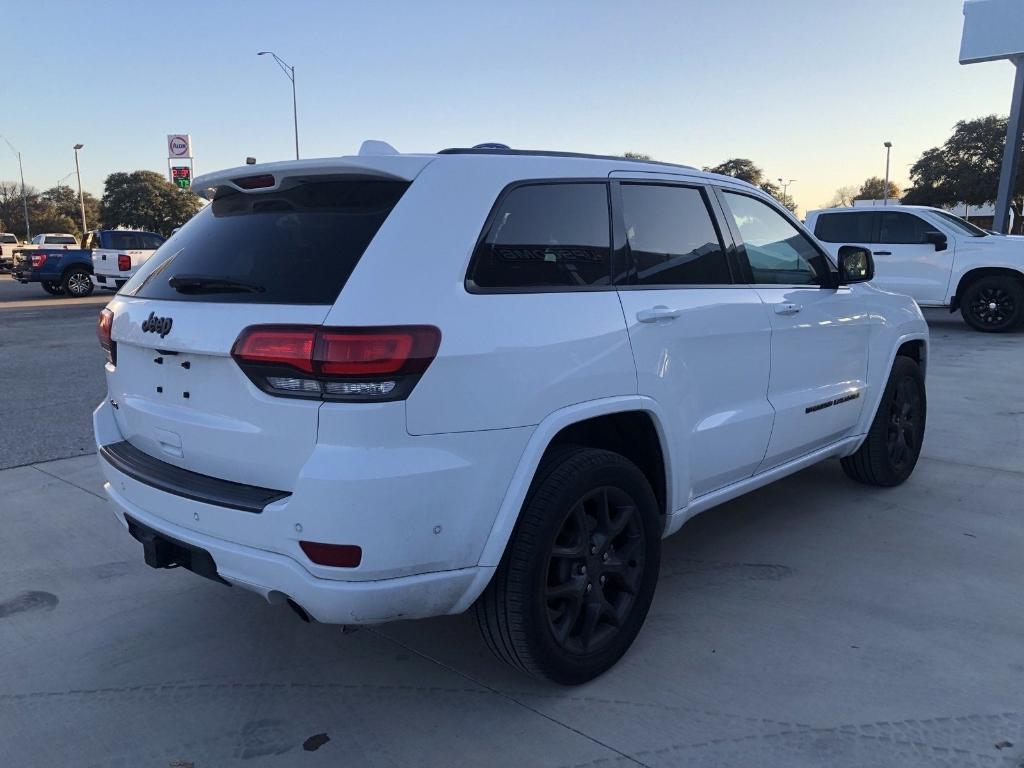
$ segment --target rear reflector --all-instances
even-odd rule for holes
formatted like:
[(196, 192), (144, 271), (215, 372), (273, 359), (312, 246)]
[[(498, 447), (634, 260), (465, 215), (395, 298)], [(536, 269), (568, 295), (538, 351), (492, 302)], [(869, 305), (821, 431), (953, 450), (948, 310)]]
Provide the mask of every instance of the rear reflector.
[(256, 189), (273, 187), (275, 183), (275, 179), (273, 175), (268, 174), (264, 175), (256, 175), (232, 180), (235, 185), (243, 189)]
[(300, 547), (309, 559), (316, 564), (334, 567), (354, 568), (360, 566), (362, 553), (360, 545), (345, 545), (300, 541)]
[(264, 391), (274, 395), (357, 401), (381, 401), (405, 399), (436, 355), (441, 337), (440, 331), (434, 326), (407, 326), (328, 328), (316, 326), (250, 326), (241, 333), (232, 350), (232, 356), (253, 382)]
[(130, 256), (126, 254), (118, 254), (118, 267), (119, 271), (130, 271), (132, 265)]

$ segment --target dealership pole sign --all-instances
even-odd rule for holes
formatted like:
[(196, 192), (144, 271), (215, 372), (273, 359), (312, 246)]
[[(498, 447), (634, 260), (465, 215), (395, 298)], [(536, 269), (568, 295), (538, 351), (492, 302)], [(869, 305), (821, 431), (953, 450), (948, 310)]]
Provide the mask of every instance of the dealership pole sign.
[(988, 61), (1007, 60), (1016, 67), (1002, 163), (996, 198), (996, 205), (993, 229), (1006, 234), (1009, 230), (1010, 204), (1020, 159), (1024, 124), (1024, 3), (1019, 0), (964, 0), (964, 25), (959, 60), (962, 65)]
[(193, 171), (193, 155), (190, 134), (167, 134), (167, 152), (170, 182), (181, 189), (186, 190), (190, 188)]

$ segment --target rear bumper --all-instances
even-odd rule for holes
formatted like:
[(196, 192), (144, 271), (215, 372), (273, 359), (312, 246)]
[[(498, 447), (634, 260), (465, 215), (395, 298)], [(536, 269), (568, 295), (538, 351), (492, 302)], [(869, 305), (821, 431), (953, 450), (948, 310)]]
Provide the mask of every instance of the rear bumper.
[(218, 576), (231, 584), (260, 594), (273, 604), (284, 603), (289, 597), (318, 622), (337, 624), (370, 624), (402, 619), (420, 618), (464, 611), (487, 582), (493, 569), (478, 567), (373, 581), (351, 582), (315, 578), (296, 561), (285, 556), (203, 535), (170, 523), (139, 508), (115, 490), (108, 481), (103, 487), (115, 506), (116, 517), (127, 530), (126, 514), (155, 531), (208, 552), (215, 562)]
[[(393, 437), (386, 450), (347, 445), (318, 444), (289, 496), (266, 504), (259, 512), (230, 508), (195, 498), (202, 489), (189, 484), (191, 497), (181, 490), (178, 477), (151, 479), (109, 460), (109, 447), (125, 440), (107, 400), (93, 414), (105, 490), (114, 504), (116, 517), (127, 528), (125, 515), (162, 535), (210, 553), (219, 578), (262, 595), (272, 603), (291, 599), (320, 623), (361, 624), (456, 613), (466, 610), (487, 584), (494, 569), (478, 562), (509, 480), (496, 466), (511, 474), (531, 429), (498, 431), (411, 438), (404, 430), (404, 406), (386, 409), (401, 418), (402, 437), (383, 429), (371, 434), (378, 442)], [(364, 561), (357, 568), (332, 568), (311, 563), (299, 547), (299, 540), (361, 545)], [(328, 438), (332, 417), (321, 418), (321, 438)], [(377, 411), (375, 424), (390, 417)], [(164, 479), (176, 487), (159, 488)]]

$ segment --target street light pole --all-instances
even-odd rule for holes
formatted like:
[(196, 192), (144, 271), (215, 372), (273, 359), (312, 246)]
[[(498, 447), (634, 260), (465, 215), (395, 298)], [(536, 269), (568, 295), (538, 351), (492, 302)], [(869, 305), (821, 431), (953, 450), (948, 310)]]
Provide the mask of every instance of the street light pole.
[(277, 54), (272, 51), (262, 51), (257, 53), (258, 56), (270, 54), (291, 82), (293, 94), (293, 115), (296, 159), (299, 160), (299, 146), (297, 116), (297, 102), (295, 78), (295, 68), (282, 60)]
[(75, 161), (76, 171), (80, 201), (80, 206), (83, 237), (88, 230), (87, 225), (84, 204), (84, 197), (82, 189), (79, 162), (78, 152), (85, 146), (81, 144), (75, 144), (73, 148), (75, 152)]
[(31, 232), (29, 220), (29, 216), (27, 202), (27, 197), (23, 171), (21, 153), (14, 148), (10, 141), (3, 137), (5, 142), (18, 159), (19, 168), (23, 201), (23, 205), (26, 233), (26, 241), (31, 241)]
[(883, 206), (887, 206), (889, 187), (890, 157), (890, 155), (892, 144), (889, 140), (883, 143), (886, 150), (886, 166), (884, 187), (883, 196)]

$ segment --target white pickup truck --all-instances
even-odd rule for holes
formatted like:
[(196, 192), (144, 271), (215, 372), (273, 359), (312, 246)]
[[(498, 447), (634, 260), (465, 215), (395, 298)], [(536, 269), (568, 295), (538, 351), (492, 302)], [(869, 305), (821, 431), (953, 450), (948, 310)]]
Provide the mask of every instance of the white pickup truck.
[(810, 211), (805, 224), (835, 257), (843, 245), (860, 245), (873, 251), (876, 272), (873, 284), (882, 289), (911, 296), (922, 307), (948, 307), (951, 312), (959, 310), (967, 324), (976, 330), (987, 332), (1005, 332), (1024, 324), (1024, 239), (991, 234), (944, 210), (928, 207), (893, 205), (879, 208), (839, 208)]
[(96, 230), (87, 232), (83, 248), (91, 251), (93, 269), (92, 280), (97, 287), (113, 290), (119, 289), (149, 258), (164, 241), (162, 236), (152, 232), (132, 230)]

